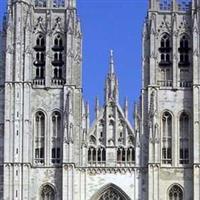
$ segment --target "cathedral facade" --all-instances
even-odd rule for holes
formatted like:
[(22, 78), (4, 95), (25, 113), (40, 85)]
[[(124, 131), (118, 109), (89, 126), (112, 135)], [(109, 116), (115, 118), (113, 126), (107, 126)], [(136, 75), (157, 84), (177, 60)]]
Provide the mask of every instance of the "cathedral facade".
[(95, 110), (96, 114), (94, 122), (90, 123), (89, 105), (84, 103), (82, 91), (82, 36), (80, 20), (77, 16), (76, 0), (8, 0), (7, 13), (1, 34), (0, 93), (0, 199), (7, 200), (200, 200), (200, 29), (200, 0), (149, 0), (149, 6), (143, 30), (142, 81), (141, 96), (135, 105), (134, 116), (134, 127), (130, 123), (128, 115), (128, 104), (126, 100), (123, 107), (119, 103), (118, 80), (116, 75), (113, 52), (110, 52), (109, 67), (105, 85), (105, 92), (104, 103), (101, 107), (97, 98)]

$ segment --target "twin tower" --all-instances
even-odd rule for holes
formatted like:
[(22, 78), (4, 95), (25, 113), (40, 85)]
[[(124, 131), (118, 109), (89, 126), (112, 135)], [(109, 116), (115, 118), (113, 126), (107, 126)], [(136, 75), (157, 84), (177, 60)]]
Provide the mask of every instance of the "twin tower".
[(0, 199), (7, 200), (200, 200), (200, 1), (162, 0), (149, 0), (149, 7), (143, 30), (142, 81), (141, 95), (134, 112), (134, 128), (128, 120), (128, 102), (122, 108), (119, 103), (118, 81), (116, 76), (113, 52), (110, 53), (109, 66), (105, 87), (105, 99), (102, 107), (96, 100), (96, 117), (91, 126), (89, 119), (89, 105), (84, 103), (82, 93), (82, 33), (75, 0), (8, 0), (8, 7), (0, 42), (1, 47), (0, 70)]

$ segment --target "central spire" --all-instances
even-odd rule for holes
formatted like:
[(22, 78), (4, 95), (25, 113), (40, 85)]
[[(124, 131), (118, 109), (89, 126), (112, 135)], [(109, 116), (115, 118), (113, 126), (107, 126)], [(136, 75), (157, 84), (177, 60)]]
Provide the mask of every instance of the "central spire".
[(110, 74), (114, 74), (114, 61), (113, 50), (110, 50)]
[(114, 60), (113, 50), (110, 50), (109, 67), (109, 72), (107, 76), (106, 82), (105, 93), (105, 99), (106, 103), (109, 101), (113, 101), (117, 102), (118, 100), (118, 81), (115, 73)]

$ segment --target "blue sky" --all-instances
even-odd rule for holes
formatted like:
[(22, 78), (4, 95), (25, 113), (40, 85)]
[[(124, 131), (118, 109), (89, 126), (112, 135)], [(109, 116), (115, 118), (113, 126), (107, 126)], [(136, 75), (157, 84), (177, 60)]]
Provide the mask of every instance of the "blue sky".
[[(141, 73), (142, 29), (147, 10), (148, 2), (147, 0), (77, 0), (78, 14), (81, 20), (83, 35), (83, 91), (85, 100), (89, 102), (90, 106), (90, 110), (93, 118), (94, 114), (94, 108), (95, 98), (97, 95), (100, 99), (101, 104), (103, 104), (104, 94), (104, 88), (105, 78), (108, 71), (109, 57), (109, 50), (114, 49), (116, 71), (119, 81), (120, 101), (122, 105), (125, 97), (128, 97), (130, 108), (130, 116), (132, 116), (133, 108), (133, 103), (139, 98), (141, 83)], [(6, 0), (0, 0), (0, 18), (2, 19), (3, 14), (5, 11)]]

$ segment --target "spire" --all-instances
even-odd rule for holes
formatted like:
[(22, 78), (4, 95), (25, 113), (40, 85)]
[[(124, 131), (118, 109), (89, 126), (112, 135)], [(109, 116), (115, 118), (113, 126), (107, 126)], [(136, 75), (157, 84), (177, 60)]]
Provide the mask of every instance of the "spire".
[(127, 119), (128, 119), (128, 100), (126, 96), (124, 104), (124, 114)]
[(90, 123), (90, 117), (89, 104), (87, 101), (85, 105), (86, 115), (86, 125), (87, 131), (89, 129)]
[(99, 106), (99, 101), (98, 97), (96, 97), (95, 108), (96, 118), (96, 120), (99, 114), (99, 109), (100, 111)]
[(110, 74), (114, 74), (114, 61), (113, 50), (110, 50)]
[(110, 51), (109, 66), (109, 72), (107, 76), (105, 90), (105, 101), (108, 102), (109, 100), (116, 101), (117, 103), (118, 99), (118, 81), (115, 73), (114, 66), (114, 61), (113, 50)]

